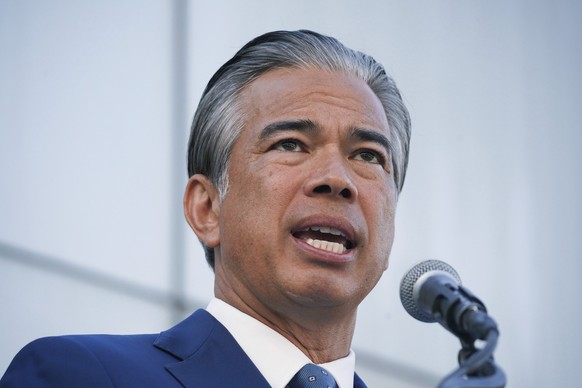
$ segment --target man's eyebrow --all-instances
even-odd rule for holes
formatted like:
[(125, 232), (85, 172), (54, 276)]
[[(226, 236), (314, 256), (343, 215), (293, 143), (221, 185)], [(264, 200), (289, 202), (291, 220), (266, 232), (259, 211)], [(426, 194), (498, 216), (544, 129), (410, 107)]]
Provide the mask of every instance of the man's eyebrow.
[(385, 148), (388, 154), (391, 154), (391, 145), (387, 137), (381, 133), (370, 129), (358, 128), (351, 128), (349, 135), (351, 137), (357, 138), (358, 140), (365, 141), (369, 141), (377, 143)]
[(315, 132), (319, 130), (319, 128), (313, 121), (309, 120), (285, 120), (287, 121), (282, 121), (271, 123), (264, 127), (259, 135), (259, 139), (263, 140), (269, 137), (278, 132), (283, 131)]

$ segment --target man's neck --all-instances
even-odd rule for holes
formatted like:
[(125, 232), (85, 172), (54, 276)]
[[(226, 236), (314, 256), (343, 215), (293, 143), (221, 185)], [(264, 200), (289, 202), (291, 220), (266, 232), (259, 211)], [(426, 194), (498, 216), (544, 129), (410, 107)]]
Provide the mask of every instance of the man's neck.
[(356, 310), (346, 315), (346, 311), (337, 308), (296, 306), (277, 306), (277, 310), (271, 309), (259, 303), (249, 303), (243, 300), (233, 293), (223, 293), (216, 289), (216, 297), (222, 300), (246, 314), (256, 319), (285, 337), (299, 349), (315, 364), (321, 364), (345, 357), (349, 354), (356, 321)]

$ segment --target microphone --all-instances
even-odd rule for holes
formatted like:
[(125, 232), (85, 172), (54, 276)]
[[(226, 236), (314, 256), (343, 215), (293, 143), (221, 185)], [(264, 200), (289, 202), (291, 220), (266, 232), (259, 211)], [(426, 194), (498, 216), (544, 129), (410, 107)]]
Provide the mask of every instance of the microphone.
[(484, 340), (491, 331), (498, 333), (497, 325), (494, 320), (488, 316), (485, 306), (475, 295), (461, 284), (461, 280), (457, 272), (448, 264), (438, 260), (428, 260), (420, 263), (411, 268), (402, 279), (400, 287), (400, 299), (407, 312), (416, 319), (423, 322), (438, 322), (449, 331), (466, 343), (472, 343), (477, 340)]

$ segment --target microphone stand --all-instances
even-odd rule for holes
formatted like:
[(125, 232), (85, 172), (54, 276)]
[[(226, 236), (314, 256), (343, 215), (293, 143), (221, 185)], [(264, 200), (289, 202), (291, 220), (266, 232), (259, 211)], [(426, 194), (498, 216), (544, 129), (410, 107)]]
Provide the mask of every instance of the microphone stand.
[(462, 348), (459, 352), (458, 359), (460, 367), (448, 375), (439, 384), (438, 388), (504, 388), (506, 383), (506, 376), (502, 369), (494, 363), (493, 354), (496, 347), (499, 335), (497, 330), (490, 330), (487, 334), (484, 340), (485, 346), (481, 348), (475, 347), (476, 341), (469, 339), (460, 338)]
[(439, 261), (430, 260), (414, 266), (402, 279), (400, 293), (402, 303), (405, 308), (414, 318), (426, 322), (438, 322), (455, 336), (459, 338), (462, 346), (458, 356), (459, 368), (447, 375), (438, 386), (438, 388), (504, 388), (506, 383), (506, 376), (502, 369), (495, 364), (493, 354), (497, 344), (499, 333), (496, 322), (488, 315), (485, 305), (469, 290), (462, 286), (459, 276), (454, 269), (447, 264)]

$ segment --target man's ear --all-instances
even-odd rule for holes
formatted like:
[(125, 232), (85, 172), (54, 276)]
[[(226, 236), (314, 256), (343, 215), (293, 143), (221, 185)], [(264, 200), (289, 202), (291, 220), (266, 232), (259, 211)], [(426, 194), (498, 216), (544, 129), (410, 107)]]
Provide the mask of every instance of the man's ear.
[(201, 241), (207, 246), (213, 248), (219, 245), (220, 239), (219, 222), (220, 206), (218, 192), (213, 183), (205, 176), (201, 174), (195, 174), (190, 178), (186, 187), (184, 198), (184, 208), (185, 216), (189, 225)]

